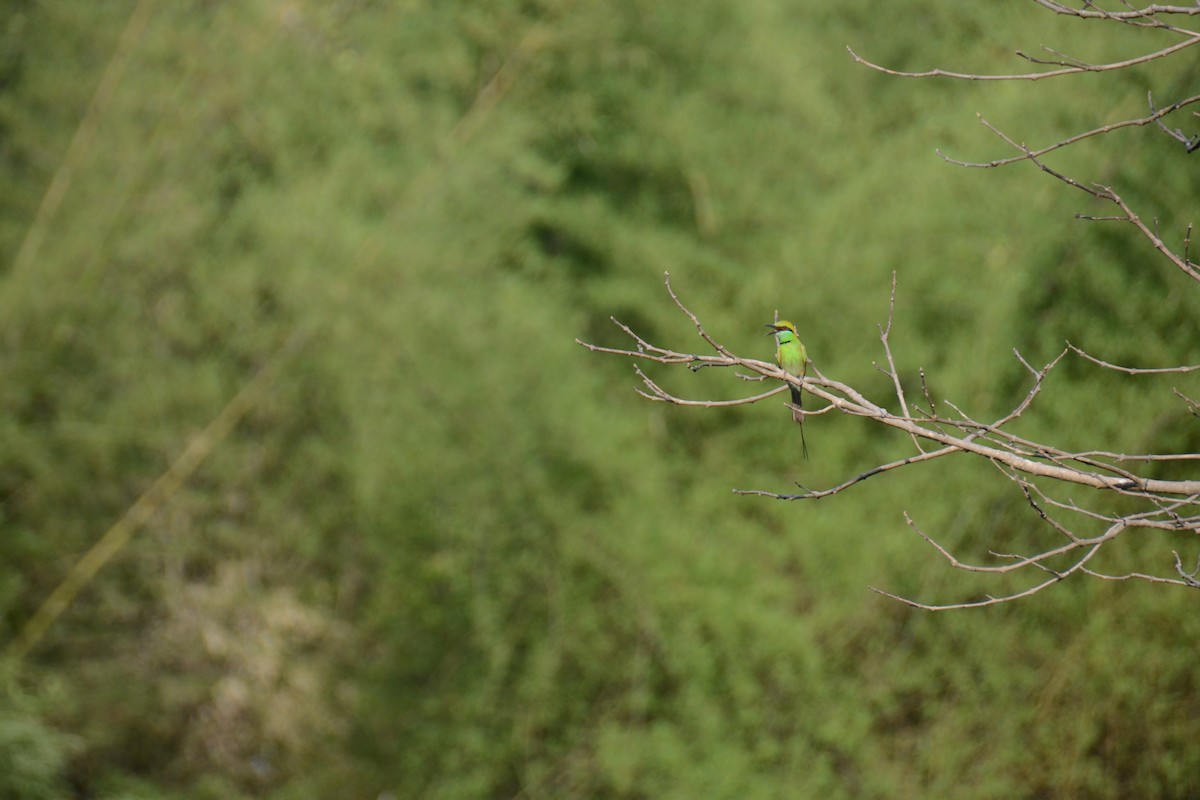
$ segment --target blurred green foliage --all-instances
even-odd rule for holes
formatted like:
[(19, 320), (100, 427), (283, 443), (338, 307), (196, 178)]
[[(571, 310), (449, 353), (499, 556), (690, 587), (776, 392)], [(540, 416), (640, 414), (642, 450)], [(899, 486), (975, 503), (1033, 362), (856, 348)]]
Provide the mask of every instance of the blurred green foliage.
[[(8, 664), (0, 700), (0, 797), (224, 798), (243, 797), (611, 798), (1195, 797), (1200, 771), (1200, 688), (1190, 644), (1200, 632), (1189, 593), (1140, 585), (1069, 582), (1019, 605), (928, 617), (866, 592), (871, 584), (933, 601), (1002, 589), (951, 571), (903, 526), (901, 510), (966, 554), (1045, 541), (1050, 534), (990, 466), (961, 462), (878, 478), (837, 499), (799, 506), (733, 496), (729, 489), (823, 486), (904, 451), (905, 441), (854, 420), (819, 417), (808, 427), (813, 460), (804, 464), (781, 402), (717, 412), (645, 403), (627, 362), (588, 354), (572, 340), (621, 343), (610, 314), (677, 350), (702, 346), (660, 288), (664, 270), (710, 332), (739, 354), (768, 356), (762, 325), (777, 309), (797, 322), (820, 369), (885, 398), (889, 387), (874, 367), (892, 270), (900, 275), (893, 343), (907, 381), (923, 366), (936, 393), (983, 417), (1009, 409), (1029, 386), (1012, 347), (1034, 360), (1053, 357), (1066, 338), (1121, 363), (1174, 364), (1200, 361), (1196, 293), (1128, 230), (1072, 220), (1087, 200), (1028, 168), (980, 172), (949, 167), (932, 150), (980, 160), (1006, 154), (974, 111), (1033, 144), (1142, 112), (1145, 88), (1185, 84), (1188, 65), (1038, 85), (907, 82), (854, 66), (844, 46), (896, 68), (1013, 71), (1012, 49), (1049, 44), (1094, 61), (1143, 51), (1151, 37), (1073, 24), (1019, 4), (699, 2), (209, 2), (155, 3), (56, 214), (38, 215), (42, 197), (139, 2), (0, 2), (0, 484), (0, 644), (10, 640), (68, 570), (264, 364), (276, 375), (235, 431), (91, 584), (22, 664)], [(1198, 429), (1169, 391), (1188, 382), (1129, 381), (1073, 361), (1058, 371), (1021, 430), (1066, 446), (1195, 451)], [(1059, 166), (1129, 187), (1148, 214), (1179, 232), (1197, 197), (1178, 148), (1152, 130), (1130, 130), (1063, 155)], [(1110, 555), (1112, 569), (1169, 570), (1169, 543), (1126, 541)], [(727, 375), (652, 373), (690, 396), (735, 396)], [(8, 268), (35, 225), (47, 234), (25, 269)], [(277, 355), (295, 331), (306, 337), (298, 355)]]

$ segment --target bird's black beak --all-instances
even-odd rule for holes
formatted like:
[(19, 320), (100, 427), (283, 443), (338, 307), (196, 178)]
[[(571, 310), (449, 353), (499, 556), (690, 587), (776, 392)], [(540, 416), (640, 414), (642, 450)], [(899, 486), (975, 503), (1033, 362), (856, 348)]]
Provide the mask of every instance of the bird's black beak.
[(778, 328), (773, 324), (764, 325), (770, 329), (765, 335), (771, 335), (777, 332)]

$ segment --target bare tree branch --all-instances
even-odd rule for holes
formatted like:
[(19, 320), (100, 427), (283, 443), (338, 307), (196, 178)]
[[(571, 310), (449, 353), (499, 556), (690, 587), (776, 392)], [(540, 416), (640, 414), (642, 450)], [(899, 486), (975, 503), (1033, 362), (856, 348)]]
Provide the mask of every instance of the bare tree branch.
[(981, 122), (1009, 145), (1022, 153), (1024, 158), (1052, 177), (1097, 199), (1112, 203), (1123, 213), (1119, 216), (1106, 218), (1077, 214), (1076, 218), (1096, 221), (1102, 219), (1131, 223), (1154, 247), (1182, 272), (1193, 280), (1200, 282), (1200, 271), (1195, 263), (1173, 251), (1150, 225), (1119, 195), (1111, 187), (1099, 184), (1085, 184), (1049, 167), (1031, 150), (1026, 146), (1018, 143), (1005, 133), (981, 118)]
[(1139, 9), (1131, 7), (1126, 11), (1116, 12), (1100, 10), (1091, 2), (1085, 2), (1085, 7), (1081, 9), (1073, 8), (1052, 0), (1034, 0), (1037, 4), (1058, 14), (1073, 16), (1081, 18), (1094, 18), (1116, 20), (1140, 20), (1161, 15), (1177, 15), (1192, 16), (1200, 14), (1200, 6), (1186, 6), (1153, 4)]
[[(1096, 73), (1124, 69), (1166, 57), (1192, 46), (1200, 43), (1200, 32), (1182, 42), (1150, 53), (1121, 61), (1102, 64), (1079, 63), (1048, 71), (1025, 73), (995, 74), (969, 73), (950, 71), (937, 68), (919, 72), (913, 72), (894, 70), (872, 62), (860, 56), (851, 48), (847, 47), (848, 52), (857, 63), (881, 73), (896, 77), (915, 78), (946, 78), (970, 81), (1034, 81), (1042, 79), (1082, 73)], [(1030, 60), (1029, 56), (1017, 51), (1017, 55)]]
[[(1106, 475), (1092, 470), (1037, 461), (1013, 451), (983, 444), (976, 440), (1019, 416), (1036, 395), (1046, 374), (1060, 361), (1061, 355), (1035, 374), (1034, 385), (1016, 408), (996, 423), (989, 424), (944, 418), (918, 418), (890, 413), (847, 384), (827, 378), (814, 365), (805, 377), (792, 375), (770, 362), (736, 356), (705, 333), (695, 316), (670, 289), (668, 277), (667, 285), (673, 299), (683, 312), (693, 320), (705, 341), (726, 355), (710, 356), (672, 351), (646, 342), (621, 323), (615, 323), (639, 345), (635, 351), (599, 346), (576, 339), (577, 343), (589, 350), (667, 364), (706, 364), (742, 367), (760, 375), (796, 385), (828, 403), (843, 414), (867, 418), (926, 440), (953, 447), (1003, 464), (1018, 472), (1101, 489), (1109, 489), (1121, 492), (1190, 495), (1200, 493), (1200, 481), (1168, 481), (1155, 479)], [(681, 405), (726, 405), (727, 401), (687, 401), (656, 385), (655, 399)], [(974, 432), (964, 436), (957, 436), (933, 427), (931, 422), (943, 426), (972, 428)], [(1037, 453), (1054, 453), (1055, 448), (1035, 444)]]
[[(624, 324), (614, 321), (634, 345), (628, 349), (596, 345), (576, 339), (577, 343), (591, 351), (665, 365), (684, 365), (693, 370), (708, 366), (736, 367), (738, 379), (779, 381), (779, 386), (758, 394), (728, 400), (686, 399), (650, 376), (636, 363), (635, 372), (642, 384), (638, 394), (653, 401), (686, 406), (719, 407), (750, 405), (774, 396), (791, 383), (826, 403), (803, 413), (813, 416), (838, 413), (899, 430), (914, 443), (917, 453), (872, 467), (825, 489), (812, 489), (799, 484), (800, 493), (787, 493), (758, 489), (734, 489), (734, 493), (788, 501), (813, 500), (840, 494), (874, 476), (958, 454), (985, 459), (1018, 488), (1030, 509), (1063, 543), (1025, 554), (992, 552), (995, 563), (973, 563), (962, 560), (920, 528), (905, 514), (906, 523), (954, 568), (982, 574), (999, 575), (1022, 574), (1031, 570), (1049, 577), (1015, 591), (961, 603), (935, 604), (920, 602), (879, 589), (873, 590), (917, 608), (936, 610), (980, 607), (1024, 598), (1078, 573), (1108, 580), (1142, 579), (1157, 583), (1192, 586), (1179, 566), (1180, 579), (1136, 573), (1115, 576), (1087, 566), (1104, 547), (1128, 530), (1136, 528), (1200, 534), (1200, 480), (1165, 480), (1143, 476), (1117, 464), (1165, 459), (1199, 459), (1200, 454), (1129, 456), (1103, 451), (1071, 452), (1010, 433), (1006, 427), (1029, 412), (1052, 370), (1071, 352), (1103, 366), (1134, 373), (1143, 371), (1112, 366), (1070, 345), (1040, 368), (1032, 366), (1016, 349), (1014, 355), (1032, 377), (1030, 388), (1011, 410), (990, 423), (978, 421), (950, 401), (942, 401), (958, 416), (950, 417), (938, 413), (921, 369), (922, 389), (929, 411), (915, 417), (908, 403), (890, 342), (896, 298), (896, 276), (890, 286), (887, 323), (878, 327), (898, 415), (847, 383), (826, 376), (813, 364), (805, 376), (792, 375), (771, 362), (737, 355), (706, 331), (698, 316), (684, 304), (664, 274), (664, 285), (674, 305), (688, 318), (699, 336), (717, 355), (682, 352), (650, 343)], [(1051, 495), (1037, 480), (1059, 489), (1073, 485), (1114, 492), (1142, 505), (1142, 509), (1118, 516)], [(1103, 525), (1103, 533), (1086, 536), (1056, 517), (1055, 513), (1075, 516), (1083, 525)]]
[[(1036, 150), (1030, 150), (1028, 154), (982, 162), (973, 162), (956, 159), (945, 154), (940, 148), (936, 151), (941, 158), (954, 165), (972, 168), (993, 168), (1026, 161), (1031, 155), (1037, 158), (1072, 145), (1082, 140), (1130, 127), (1140, 127), (1155, 123), (1167, 131), (1160, 121), (1166, 116), (1192, 104), (1200, 102), (1200, 95), (1194, 95), (1154, 111), (1151, 98), (1152, 113), (1148, 116), (1112, 123), (1077, 134)], [(1177, 131), (1173, 134), (1168, 130), (1169, 134), (1183, 142), (1190, 153), (1196, 148), (1195, 139), (1190, 139)], [(979, 121), (994, 131), (999, 132), (981, 117)]]
[(927, 461), (961, 451), (952, 446), (933, 451), (926, 451), (917, 455), (874, 467), (847, 480), (840, 484), (829, 489), (814, 491), (801, 486), (806, 491), (801, 494), (784, 494), (761, 490), (753, 490), (733, 489), (735, 494), (760, 496), (782, 500), (816, 499), (837, 494), (873, 476), (916, 463)]
[[(1141, 500), (1142, 510), (1118, 516), (1051, 496), (1043, 485), (1048, 474), (1023, 470), (1019, 460), (994, 458), (990, 453), (950, 443), (946, 447), (986, 457), (1020, 489), (1028, 505), (1065, 543), (1026, 555), (991, 552), (1000, 564), (971, 564), (963, 562), (906, 518), (911, 527), (955, 568), (988, 574), (1022, 572), (1032, 567), (1051, 577), (1009, 594), (987, 595), (981, 600), (944, 605), (924, 603), (876, 590), (911, 606), (925, 609), (968, 608), (991, 605), (1029, 596), (1077, 572), (1104, 580), (1143, 580), (1149, 582), (1200, 588), (1200, 560), (1189, 573), (1175, 551), (1176, 578), (1137, 572), (1114, 575), (1088, 565), (1105, 545), (1132, 527), (1200, 534), (1200, 492), (1191, 491), (1194, 481), (1181, 482), (1182, 493), (1163, 492), (1120, 464), (1197, 461), (1200, 453), (1118, 454), (1104, 449), (1071, 453), (1008, 433), (1003, 426), (1027, 411), (1048, 372), (1068, 351), (1106, 369), (1133, 376), (1190, 373), (1200, 369), (1200, 364), (1148, 368), (1120, 366), (1098, 358), (1068, 342), (1066, 350), (1041, 370), (1035, 370), (1016, 353), (1035, 378), (1033, 388), (1011, 414), (984, 429), (952, 403), (946, 402), (960, 417), (940, 420), (942, 430), (970, 431), (990, 447), (1061, 470), (1109, 475), (1123, 493)], [(1147, 92), (1148, 115), (1107, 124), (1066, 137), (1037, 150), (1026, 146), (980, 117), (981, 122), (1019, 154), (986, 162), (960, 161), (937, 151), (947, 162), (966, 167), (997, 167), (1028, 161), (1053, 178), (1117, 209), (1113, 216), (1075, 215), (1082, 220), (1127, 222), (1185, 276), (1200, 283), (1200, 269), (1191, 259), (1191, 224), (1186, 227), (1181, 254), (1168, 245), (1160, 235), (1157, 221), (1148, 222), (1112, 186), (1076, 179), (1046, 164), (1043, 157), (1081, 142), (1119, 130), (1153, 125), (1183, 145), (1187, 154), (1200, 149), (1200, 136), (1167, 127), (1164, 118), (1199, 101), (1200, 95), (1183, 98), (1158, 110), (1152, 93)], [(1030, 81), (1072, 74), (1123, 70), (1174, 56), (1200, 42), (1200, 32), (1183, 28), (1168, 20), (1173, 16), (1191, 17), (1200, 14), (1200, 3), (1188, 6), (1152, 4), (1140, 8), (1125, 0), (1113, 11), (1088, 0), (1075, 7), (1054, 0), (1033, 0), (1039, 6), (1057, 14), (1163, 31), (1183, 37), (1181, 41), (1123, 61), (1094, 64), (1048, 47), (1042, 49), (1053, 58), (1036, 57), (1017, 50), (1017, 55), (1034, 64), (1056, 68), (1027, 74), (984, 75), (936, 69), (923, 72), (902, 72), (871, 63), (850, 50), (855, 61), (879, 72), (900, 77)], [(1086, 526), (1104, 525), (1102, 534), (1083, 536), (1059, 517), (1079, 519)], [(1195, 416), (1200, 417), (1200, 403), (1174, 389)], [(922, 387), (932, 415), (936, 414), (922, 370)], [(1050, 486), (1058, 489), (1070, 482), (1057, 472)], [(885, 337), (884, 346), (894, 375), (892, 355)]]
[(1116, 365), (1093, 356), (1067, 341), (1067, 347), (1078, 355), (1104, 368), (1132, 375), (1143, 375), (1185, 373), (1200, 370), (1200, 365), (1192, 365), (1158, 368), (1136, 368)]
[(1180, 101), (1168, 106), (1164, 113), (1159, 112), (1155, 107), (1152, 92), (1147, 92), (1147, 102), (1151, 112), (1150, 118), (1164, 132), (1184, 145), (1186, 153), (1193, 153), (1200, 145), (1200, 135), (1189, 137), (1179, 129), (1170, 130), (1162, 123), (1162, 117), (1187, 104), (1187, 101)]
[[(889, 341), (894, 317), (897, 277), (897, 273), (893, 270), (888, 315), (886, 327), (879, 325), (880, 337), (888, 365), (886, 372), (892, 380), (895, 392), (904, 417), (911, 417), (905, 394), (894, 360)], [(920, 440), (914, 433), (911, 438), (918, 450), (923, 450)]]

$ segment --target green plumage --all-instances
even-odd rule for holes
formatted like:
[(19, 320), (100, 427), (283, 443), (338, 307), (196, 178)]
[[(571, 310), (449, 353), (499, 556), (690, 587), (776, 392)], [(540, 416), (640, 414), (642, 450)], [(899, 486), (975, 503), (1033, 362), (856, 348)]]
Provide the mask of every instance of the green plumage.
[[(799, 339), (794, 324), (782, 320), (766, 326), (771, 328), (776, 340), (776, 350), (775, 359), (777, 364), (788, 373), (801, 377), (806, 375), (808, 358), (806, 348)], [(794, 385), (789, 385), (791, 398), (793, 420), (803, 426), (804, 418), (802, 410), (802, 390)], [(803, 457), (807, 460), (808, 454), (803, 427), (801, 427), (801, 436)]]

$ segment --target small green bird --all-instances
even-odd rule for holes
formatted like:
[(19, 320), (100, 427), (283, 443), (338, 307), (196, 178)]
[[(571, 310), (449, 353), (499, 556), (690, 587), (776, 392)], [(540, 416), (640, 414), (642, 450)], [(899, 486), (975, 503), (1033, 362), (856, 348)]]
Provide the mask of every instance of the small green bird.
[[(767, 335), (773, 334), (777, 342), (775, 358), (777, 364), (788, 373), (801, 377), (806, 375), (808, 359), (806, 348), (798, 338), (795, 326), (789, 321), (782, 320), (765, 326), (771, 329)], [(802, 410), (802, 390), (798, 387), (789, 383), (794, 421), (803, 425), (804, 417)], [(801, 428), (802, 449), (804, 460), (809, 458), (803, 428)]]

